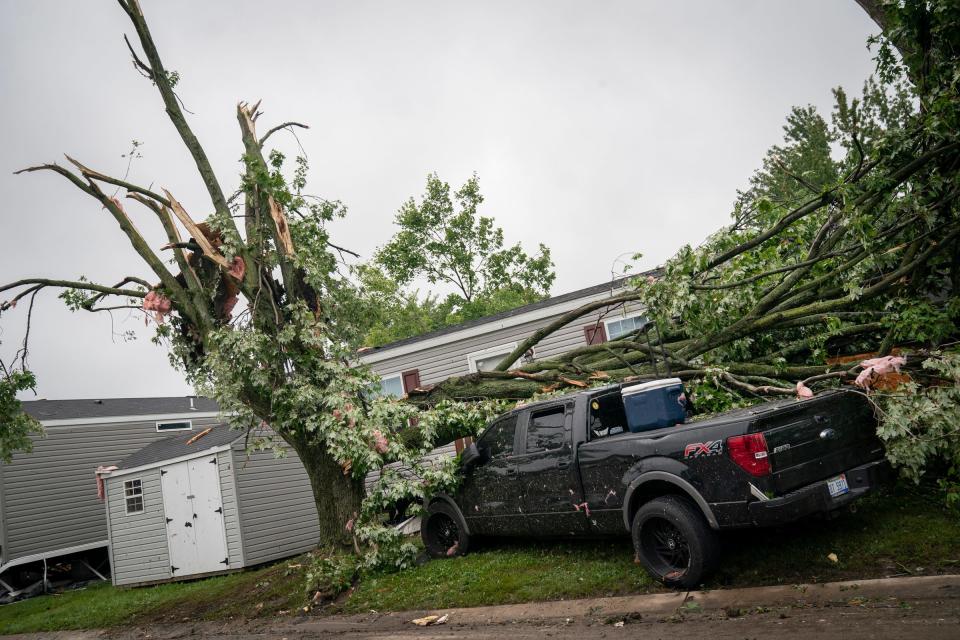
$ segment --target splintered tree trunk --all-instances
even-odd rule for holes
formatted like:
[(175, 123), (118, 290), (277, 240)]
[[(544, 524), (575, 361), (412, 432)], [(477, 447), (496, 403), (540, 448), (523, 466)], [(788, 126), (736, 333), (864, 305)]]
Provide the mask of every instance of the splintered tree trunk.
[(350, 546), (353, 539), (347, 525), (351, 520), (356, 521), (363, 495), (363, 481), (354, 479), (351, 474), (344, 474), (340, 465), (328, 454), (317, 447), (294, 446), (310, 479), (318, 517), (321, 545)]

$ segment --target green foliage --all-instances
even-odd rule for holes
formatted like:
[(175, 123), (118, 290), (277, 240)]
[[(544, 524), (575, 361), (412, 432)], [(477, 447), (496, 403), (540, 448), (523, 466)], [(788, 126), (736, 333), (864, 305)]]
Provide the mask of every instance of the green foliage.
[(357, 559), (352, 556), (334, 553), (330, 554), (324, 553), (322, 550), (308, 554), (308, 566), (304, 576), (304, 583), (307, 600), (313, 599), (317, 593), (326, 598), (334, 598), (351, 587), (358, 575)]
[(36, 384), (35, 376), (31, 371), (16, 370), (8, 371), (4, 368), (0, 381), (0, 461), (10, 463), (14, 452), (30, 452), (32, 448), (31, 435), (43, 434), (42, 427), (37, 420), (23, 412), (21, 403), (17, 398), (18, 393), (34, 389)]
[[(555, 278), (549, 249), (541, 244), (536, 255), (528, 255), (519, 243), (505, 247), (504, 234), (491, 217), (479, 216), (478, 210), (483, 201), (477, 177), (473, 176), (458, 190), (451, 194), (450, 186), (431, 173), (427, 179), (426, 191), (420, 203), (412, 198), (400, 208), (395, 219), (399, 230), (391, 240), (377, 251), (373, 264), (364, 266), (359, 271), (361, 284), (387, 305), (372, 313), (365, 344), (375, 345), (514, 308), (546, 297)], [(452, 291), (442, 298), (429, 293), (421, 300), (417, 291), (409, 292), (403, 289), (419, 278)]]
[(911, 382), (901, 385), (894, 391), (875, 394), (875, 399), (882, 419), (878, 434), (885, 443), (888, 457), (906, 477), (918, 482), (927, 470), (943, 461), (948, 465), (947, 474), (950, 480), (944, 487), (957, 503), (956, 491), (948, 486), (957, 482), (960, 468), (960, 353), (943, 353), (927, 359), (923, 362), (923, 368), (934, 377), (927, 385)]

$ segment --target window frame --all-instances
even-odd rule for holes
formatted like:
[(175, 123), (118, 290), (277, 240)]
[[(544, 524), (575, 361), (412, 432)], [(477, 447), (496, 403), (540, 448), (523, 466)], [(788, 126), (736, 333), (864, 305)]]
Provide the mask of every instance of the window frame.
[[(185, 420), (179, 420), (157, 421), (155, 423), (156, 432), (168, 432), (193, 431), (193, 424), (191, 419), (187, 419)], [(176, 424), (184, 424), (185, 422), (188, 426), (187, 427), (167, 428), (161, 428), (161, 425)]]
[(472, 352), (467, 354), (468, 368), (470, 373), (477, 373), (478, 371), (476, 364), (478, 360), (484, 359), (491, 356), (498, 355), (507, 356), (516, 349), (518, 342), (512, 342), (486, 348), (478, 351)]
[(406, 391), (404, 387), (403, 378), (403, 374), (399, 372), (398, 373), (380, 376), (380, 382), (381, 386), (378, 392), (382, 392), (382, 384), (386, 381), (395, 379), (399, 381), (400, 385), (401, 394), (398, 396), (388, 396), (395, 398), (403, 398), (407, 396)]
[[(125, 508), (125, 513), (131, 515), (145, 512), (145, 507), (142, 478), (134, 478), (132, 479), (123, 481), (123, 485)], [(136, 505), (139, 501), (139, 508), (135, 508), (131, 509), (131, 504)]]
[(513, 437), (513, 441), (508, 453), (497, 456), (490, 455), (488, 460), (496, 460), (512, 458), (518, 455), (518, 441), (521, 436), (521, 432), (524, 431), (526, 417), (522, 414), (518, 412), (514, 413), (511, 413), (497, 417), (477, 436), (475, 443), (481, 450), (483, 441), (494, 427), (501, 423), (512, 419), (515, 421)]
[[(562, 451), (568, 445), (568, 434), (570, 434), (572, 428), (573, 406), (568, 400), (557, 404), (541, 407), (529, 408), (527, 411), (523, 421), (523, 428), (522, 439), (523, 451), (522, 455), (550, 453)], [(533, 424), (535, 414), (539, 414), (555, 412), (558, 410), (563, 417), (563, 430), (564, 438), (561, 446), (553, 448), (546, 448), (531, 450), (527, 447), (530, 430)]]
[[(610, 323), (615, 322), (619, 322), (628, 319), (645, 316), (645, 311), (635, 311), (624, 315), (620, 315), (616, 317), (609, 318), (605, 318), (602, 320), (606, 339), (605, 342), (613, 341), (618, 339), (623, 336), (611, 337)], [(649, 324), (649, 319), (648, 321), (644, 324)]]

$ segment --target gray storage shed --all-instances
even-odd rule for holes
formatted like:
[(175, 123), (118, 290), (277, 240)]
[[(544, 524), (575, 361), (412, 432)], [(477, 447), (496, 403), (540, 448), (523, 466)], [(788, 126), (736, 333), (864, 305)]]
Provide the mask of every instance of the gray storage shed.
[(202, 576), (230, 571), (308, 551), (319, 543), (319, 526), (309, 478), (294, 450), (285, 448), (286, 456), (277, 458), (271, 450), (247, 453), (244, 433), (219, 424), (197, 439), (197, 432), (181, 434), (148, 445), (122, 461), (116, 470), (103, 475), (113, 584), (133, 586)]
[(0, 593), (9, 589), (3, 585), (17, 581), (10, 577), (23, 567), (49, 559), (107, 547), (108, 537), (103, 505), (98, 499), (95, 471), (99, 465), (113, 465), (149, 443), (169, 437), (171, 433), (194, 434), (217, 422), (218, 408), (214, 401), (198, 397), (156, 397), (142, 398), (48, 400), (23, 401), (23, 410), (41, 422), (46, 433), (32, 438), (33, 452), (16, 452), (10, 463), (0, 462)]

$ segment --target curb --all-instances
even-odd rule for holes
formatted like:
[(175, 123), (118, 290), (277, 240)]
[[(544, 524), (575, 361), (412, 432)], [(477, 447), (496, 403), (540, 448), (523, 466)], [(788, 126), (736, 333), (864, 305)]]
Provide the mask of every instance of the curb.
[[(960, 575), (943, 575), (877, 579), (813, 584), (784, 585), (723, 590), (679, 592), (561, 601), (538, 602), (470, 608), (384, 613), (377, 620), (391, 619), (408, 622), (427, 613), (438, 615), (449, 614), (449, 622), (453, 624), (496, 624), (590, 617), (607, 618), (634, 613), (647, 614), (673, 614), (682, 606), (697, 603), (703, 611), (736, 608), (798, 606), (832, 603), (847, 603), (855, 598), (870, 599), (884, 598), (911, 599), (960, 599)], [(332, 616), (328, 619), (302, 624), (324, 628), (341, 625), (348, 620), (359, 622), (364, 619), (369, 622), (369, 616)]]

